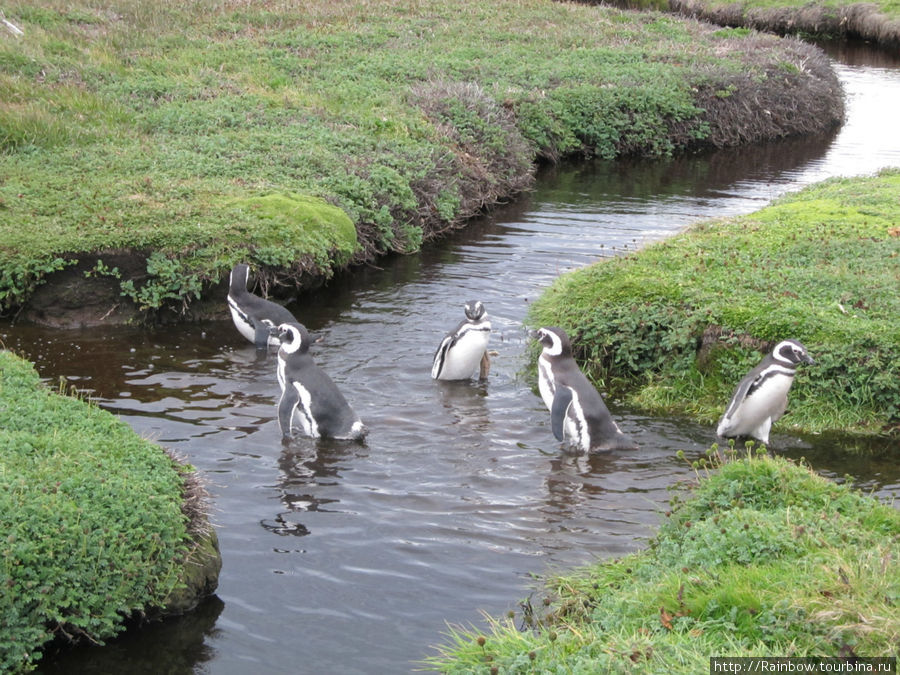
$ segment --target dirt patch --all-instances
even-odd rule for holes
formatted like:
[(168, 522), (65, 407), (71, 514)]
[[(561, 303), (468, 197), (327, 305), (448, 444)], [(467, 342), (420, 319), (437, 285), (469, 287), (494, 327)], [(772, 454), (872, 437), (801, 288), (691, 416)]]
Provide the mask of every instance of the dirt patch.
[(139, 278), (146, 273), (146, 256), (144, 252), (112, 251), (103, 253), (82, 255), (76, 264), (53, 274), (31, 294), (20, 316), (26, 320), (53, 327), (68, 328), (79, 328), (105, 324), (118, 324), (141, 319), (141, 314), (136, 306), (121, 294), (120, 281), (114, 277), (99, 275), (92, 272), (100, 259), (110, 268), (117, 267), (125, 278)]

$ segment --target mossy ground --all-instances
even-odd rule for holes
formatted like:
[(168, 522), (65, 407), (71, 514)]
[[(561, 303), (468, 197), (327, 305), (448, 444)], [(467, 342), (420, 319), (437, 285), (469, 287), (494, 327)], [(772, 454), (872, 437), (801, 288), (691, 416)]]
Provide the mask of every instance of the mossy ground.
[[(137, 436), (127, 425), (96, 406), (45, 388), (31, 364), (6, 351), (0, 351), (0, 533), (0, 671), (26, 669), (39, 658), (42, 645), (57, 637), (101, 642), (119, 632), (130, 615), (164, 607), (176, 594), (184, 579), (183, 568), (192, 548), (191, 515), (186, 508), (188, 470), (174, 462), (161, 448)], [(207, 580), (191, 580), (197, 590), (203, 587)], [(181, 598), (181, 610), (190, 606), (189, 601)]]
[[(547, 605), (535, 610), (529, 602), (525, 616), (491, 620), (487, 632), (457, 629), (430, 664), (447, 673), (707, 673), (710, 656), (898, 656), (900, 641), (900, 510), (823, 479), (805, 467), (777, 458), (751, 455), (728, 462), (716, 448), (708, 464), (716, 471), (698, 467), (699, 482), (685, 498), (676, 494), (670, 514), (646, 550), (546, 580), (544, 588)], [(517, 619), (525, 621), (522, 631), (516, 627)]]
[(900, 201), (900, 170), (887, 170), (876, 176), (830, 180), (782, 198), (760, 211), (743, 217), (699, 223), (678, 235), (629, 255), (603, 262), (561, 277), (533, 306), (528, 321), (533, 325), (559, 325), (570, 333), (586, 370), (600, 385), (635, 406), (652, 411), (684, 414), (714, 425), (740, 379), (779, 339), (794, 338), (804, 342), (818, 365), (800, 368), (790, 395), (789, 413), (775, 428), (883, 433), (900, 428)]
[[(57, 0), (13, 0), (2, 10), (25, 34), (0, 33), (0, 312), (26, 303), (35, 286), (82, 255), (131, 250), (152, 258), (145, 272), (121, 279), (123, 294), (141, 307), (182, 306), (203, 294), (240, 259), (295, 287), (308, 274), (326, 278), (337, 265), (385, 251), (415, 251), (424, 241), (529, 186), (536, 159), (580, 155), (666, 154), (695, 145), (723, 145), (830, 129), (842, 120), (843, 106), (837, 81), (825, 56), (806, 44), (745, 31), (738, 33), (667, 15), (535, 0), (473, 4), (464, 0), (336, 1), (307, 3), (190, 1), (151, 3), (129, 0), (112, 4)], [(348, 240), (343, 223), (347, 217), (356, 228), (355, 244)], [(337, 208), (326, 212), (310, 198), (321, 199)], [(324, 224), (308, 237), (310, 219)], [(111, 264), (94, 272), (116, 276)], [(266, 209), (235, 208), (251, 202)]]

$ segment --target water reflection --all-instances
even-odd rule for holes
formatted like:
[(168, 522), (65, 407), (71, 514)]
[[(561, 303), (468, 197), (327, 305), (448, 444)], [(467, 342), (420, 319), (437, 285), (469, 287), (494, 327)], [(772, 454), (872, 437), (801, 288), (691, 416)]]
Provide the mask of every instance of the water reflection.
[[(208, 643), (221, 633), (216, 624), (225, 604), (213, 595), (188, 614), (162, 622), (145, 623), (139, 630), (129, 631), (102, 647), (88, 646), (74, 648), (62, 647), (65, 659), (59, 659), (55, 647), (48, 650), (41, 662), (40, 673), (68, 675), (75, 673), (82, 675), (108, 675), (112, 673), (132, 673), (136, 675), (156, 675), (163, 672), (172, 675), (192, 673), (214, 659), (215, 653)], [(166, 645), (161, 651), (158, 645)]]

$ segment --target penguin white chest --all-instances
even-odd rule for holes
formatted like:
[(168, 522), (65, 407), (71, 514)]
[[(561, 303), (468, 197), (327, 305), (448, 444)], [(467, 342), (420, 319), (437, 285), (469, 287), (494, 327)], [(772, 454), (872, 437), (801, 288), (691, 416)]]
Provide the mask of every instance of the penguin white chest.
[(250, 323), (247, 316), (238, 308), (229, 295), (228, 301), (229, 309), (231, 313), (234, 325), (241, 335), (251, 342), (255, 340), (255, 329)]
[(490, 327), (488, 323), (488, 325), (466, 330), (448, 350), (445, 357), (445, 362), (441, 371), (440, 379), (450, 380), (467, 379), (471, 378), (479, 367), (482, 358), (487, 348), (490, 336)]
[(293, 382), (292, 385), (297, 391), (299, 395), (299, 401), (295, 410), (300, 421), (304, 434), (313, 437), (319, 437), (319, 432), (317, 423), (311, 412), (311, 397), (309, 391), (298, 382)]
[(541, 355), (538, 359), (538, 374), (539, 378), (538, 383), (539, 391), (542, 399), (549, 410), (552, 410), (554, 397), (556, 388), (552, 367), (549, 361), (545, 356)]
[(564, 425), (564, 433), (566, 441), (572, 446), (585, 453), (589, 452), (591, 448), (591, 440), (589, 426), (584, 414), (578, 394), (573, 389), (573, 398), (568, 408)]
[[(241, 310), (238, 304), (229, 296), (227, 300), (230, 312), (235, 326), (239, 333), (246, 339), (251, 342), (255, 342), (256, 336), (256, 329), (245, 312)], [(280, 344), (278, 339), (271, 335), (267, 340), (268, 345), (273, 346), (277, 346)], [(270, 327), (275, 325), (270, 321), (265, 318), (262, 323)]]
[[(753, 435), (759, 429), (766, 438), (760, 439), (766, 442), (768, 434), (768, 427), (782, 415), (785, 409), (787, 396), (793, 382), (793, 377), (786, 374), (778, 374), (767, 378), (751, 395), (747, 396), (737, 409), (727, 424), (723, 421), (721, 427), (724, 433), (731, 435)], [(765, 424), (765, 433), (760, 429)]]

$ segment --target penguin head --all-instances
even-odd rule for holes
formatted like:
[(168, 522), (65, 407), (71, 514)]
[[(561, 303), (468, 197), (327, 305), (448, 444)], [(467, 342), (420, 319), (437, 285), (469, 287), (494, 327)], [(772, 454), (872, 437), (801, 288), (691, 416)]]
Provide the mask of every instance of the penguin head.
[(815, 361), (811, 358), (803, 344), (798, 341), (789, 339), (779, 342), (772, 351), (772, 355), (775, 360), (793, 365), (804, 363), (814, 365)]
[(308, 351), (311, 340), (307, 330), (302, 324), (295, 322), (286, 322), (270, 329), (270, 334), (277, 338), (281, 343), (281, 349), (289, 354), (300, 353), (304, 353)]
[(477, 321), (485, 317), (486, 311), (482, 302), (480, 301), (473, 300), (467, 302), (465, 305), (465, 316), (471, 321)]
[(544, 327), (537, 330), (535, 334), (536, 339), (542, 344), (544, 354), (550, 357), (567, 356), (571, 356), (571, 343), (566, 333), (561, 329), (557, 327)]
[(232, 291), (241, 290), (246, 290), (249, 277), (249, 265), (242, 263), (237, 263), (230, 272), (229, 286)]

